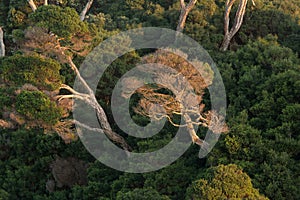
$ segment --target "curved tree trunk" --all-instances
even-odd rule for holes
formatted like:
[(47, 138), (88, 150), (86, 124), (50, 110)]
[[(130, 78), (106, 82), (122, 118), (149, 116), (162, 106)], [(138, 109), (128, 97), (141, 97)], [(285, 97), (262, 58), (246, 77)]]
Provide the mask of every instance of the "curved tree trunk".
[[(231, 40), (241, 27), (245, 13), (248, 0), (240, 0), (237, 12), (236, 13), (233, 25), (229, 32), (230, 15), (229, 17), (233, 5), (236, 0), (227, 0), (226, 2), (226, 6), (224, 16), (224, 38), (222, 44), (220, 48), (222, 51), (226, 51), (228, 48)], [(254, 5), (255, 5), (253, 0), (252, 1)]]
[[(102, 132), (108, 136), (111, 140), (119, 144), (125, 150), (129, 152), (131, 151), (131, 148), (124, 139), (124, 138), (119, 135), (113, 131), (108, 120), (104, 110), (98, 102), (93, 91), (89, 86), (85, 80), (81, 75), (77, 67), (74, 63), (70, 55), (66, 57), (68, 63), (77, 76), (77, 77), (82, 84), (85, 88), (87, 93), (86, 94), (77, 92), (69, 86), (63, 84), (60, 89), (65, 89), (72, 93), (72, 95), (60, 95), (57, 97), (59, 101), (65, 98), (76, 98), (81, 100), (85, 102), (93, 108), (95, 109), (97, 117), (101, 127), (101, 129), (93, 128), (79, 122), (75, 120), (73, 122), (78, 125), (90, 130), (98, 132)], [(65, 54), (62, 50), (62, 54), (65, 55)]]
[(189, 13), (195, 5), (197, 1), (198, 0), (190, 0), (187, 6), (184, 1), (185, 0), (180, 0), (181, 8), (181, 10), (178, 24), (176, 30), (176, 31), (181, 32), (183, 31), (186, 21), (187, 17)]
[(82, 11), (80, 15), (80, 20), (83, 21), (84, 21), (85, 17), (87, 13), (91, 7), (93, 2), (93, 0), (88, 0), (88, 1), (86, 5)]
[(32, 11), (35, 12), (37, 8), (33, 0), (27, 0), (27, 3), (28, 1), (30, 8), (31, 6)]
[(0, 57), (4, 57), (5, 55), (5, 49), (4, 38), (4, 34), (1, 26), (0, 29)]

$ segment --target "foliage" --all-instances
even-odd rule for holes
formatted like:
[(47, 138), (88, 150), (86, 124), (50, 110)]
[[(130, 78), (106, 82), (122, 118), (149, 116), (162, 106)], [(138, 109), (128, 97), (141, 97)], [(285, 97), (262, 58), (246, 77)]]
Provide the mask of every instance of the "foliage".
[(30, 120), (36, 121), (40, 121), (40, 120), (44, 123), (49, 125), (53, 125), (56, 124), (61, 115), (61, 110), (57, 107), (55, 103), (50, 101), (50, 99), (43, 93), (39, 91), (22, 91), (16, 98), (16, 110), (21, 114), (25, 116)]
[(250, 177), (235, 165), (228, 165), (226, 166), (222, 165), (218, 165), (220, 166), (210, 169), (206, 175), (208, 179), (200, 179), (196, 181), (188, 188), (187, 195), (187, 199), (201, 199), (205, 200), (222, 199), (260, 199), (262, 200), (269, 199), (259, 194), (258, 190), (253, 188)]
[(57, 61), (50, 59), (43, 58), (39, 56), (35, 55), (26, 56), (17, 54), (17, 55), (6, 57), (0, 60), (0, 68), (1, 74), (0, 76), (2, 80), (10, 85), (21, 86), (25, 84), (25, 83), (29, 83), (34, 85), (40, 89), (45, 90), (50, 90), (50, 91), (58, 89), (63, 80), (63, 76), (62, 78), (59, 71), (61, 69), (60, 65)]
[(47, 29), (48, 32), (51, 32), (62, 38), (69, 39), (75, 34), (81, 34), (85, 32), (87, 32), (87, 25), (83, 22), (80, 21), (78, 13), (73, 9), (68, 7), (64, 8), (63, 8), (59, 6), (50, 5), (48, 6), (43, 6), (37, 9), (37, 11), (31, 14), (30, 17), (31, 23), (37, 26)]
[(163, 196), (161, 195), (155, 190), (151, 188), (138, 189), (138, 188), (126, 193), (118, 192), (116, 200), (144, 200), (153, 199), (162, 200), (166, 200), (170, 199), (166, 196)]
[[(65, 90), (58, 91), (63, 81), (72, 87), (75, 76), (58, 47), (62, 47), (79, 67), (91, 49), (107, 38), (121, 31), (137, 27), (155, 26), (175, 29), (180, 13), (180, 0), (118, 0), (114, 1), (102, 0), (95, 0), (84, 22), (80, 22), (79, 15), (87, 1), (73, 0), (49, 0), (49, 6), (43, 6), (44, 0), (34, 0), (38, 8), (34, 13), (27, 1), (9, 0), (0, 2), (0, 25), (3, 29), (7, 56), (0, 58), (0, 124), (20, 114), (25, 124), (13, 121), (13, 130), (0, 129), (0, 199), (103, 199), (268, 199), (280, 200), (287, 199), (300, 199), (300, 163), (300, 122), (300, 81), (300, 20), (300, 5), (298, 0), (255, 0), (255, 7), (249, 1), (243, 23), (240, 30), (231, 42), (230, 51), (222, 52), (218, 50), (223, 38), (223, 23), (225, 0), (214, 0), (199, 1), (188, 16), (184, 32), (205, 47), (214, 59), (221, 74), (226, 88), (228, 107), (227, 123), (230, 130), (228, 134), (221, 136), (219, 141), (207, 158), (198, 159), (198, 148), (192, 145), (181, 158), (171, 165), (158, 171), (142, 174), (134, 174), (119, 172), (104, 165), (94, 159), (85, 149), (79, 140), (66, 144), (55, 134), (44, 134), (47, 127), (53, 133), (58, 124), (66, 122), (61, 117), (67, 117), (69, 110), (63, 112), (54, 97), (59, 94), (67, 94)], [(125, 135), (114, 122), (110, 109), (111, 94), (119, 78), (134, 67), (139, 62), (159, 62), (169, 66), (176, 62), (176, 70), (183, 71), (188, 75), (192, 72), (185, 69), (181, 60), (173, 55), (151, 50), (138, 50), (126, 54), (116, 60), (107, 68), (98, 85), (96, 93), (97, 99), (105, 109), (114, 131), (121, 135)], [(75, 157), (89, 164), (86, 184), (69, 187), (55, 187), (53, 192), (46, 191), (46, 182), (53, 179), (50, 166), (57, 156), (64, 158)], [(151, 138), (144, 139), (127, 136), (125, 138), (135, 151), (144, 152), (154, 151), (169, 143), (177, 132), (177, 128), (166, 122), (162, 131)], [(136, 93), (130, 97), (130, 110), (133, 121), (140, 125), (147, 125), (149, 118), (135, 113), (133, 108), (141, 97)], [(129, 41), (122, 41), (106, 48), (112, 51), (129, 48)], [(201, 96), (205, 88), (201, 79), (196, 77), (193, 86)], [(82, 67), (84, 79), (95, 75), (95, 71), (85, 71)], [(71, 126), (61, 130), (73, 131), (75, 127)], [(172, 94), (166, 90), (158, 90), (162, 94)], [(205, 130), (199, 129), (197, 134), (202, 136)], [(175, 122), (180, 121), (180, 116), (173, 116)], [(210, 71), (206, 71), (208, 78), (214, 76)], [(204, 95), (203, 102), (208, 105)], [(233, 11), (238, 8), (235, 4)], [(97, 62), (91, 58), (90, 62)]]

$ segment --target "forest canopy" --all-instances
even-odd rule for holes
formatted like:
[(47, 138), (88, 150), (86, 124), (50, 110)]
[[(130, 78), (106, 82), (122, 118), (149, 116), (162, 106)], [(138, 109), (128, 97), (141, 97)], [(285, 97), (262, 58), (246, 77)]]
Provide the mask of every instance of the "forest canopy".
[[(256, 199), (293, 200), (300, 199), (300, 97), (300, 0), (255, 0), (251, 1), (219, 0), (139, 0), (119, 0), (115, 1), (99, 0), (29, 0), (25, 1), (9, 0), (0, 2), (0, 199), (166, 199)], [(94, 92), (84, 78), (94, 76), (93, 71), (86, 71), (84, 77), (79, 71), (81, 65), (92, 50), (107, 38), (123, 31), (140, 27), (161, 27), (179, 31), (195, 40), (208, 51), (221, 74), (226, 91), (227, 109), (227, 119), (220, 118), (211, 108), (209, 88), (214, 82), (215, 75), (207, 63), (198, 62), (209, 81), (205, 83), (200, 75), (190, 69), (185, 59), (161, 50), (147, 49), (132, 51), (113, 61), (101, 78)], [(110, 105), (112, 92), (120, 78), (138, 64), (144, 64), (153, 62), (168, 65), (190, 80), (198, 99), (192, 103), (198, 106), (199, 115), (189, 118), (184, 114), (196, 111), (184, 107), (171, 91), (159, 85), (148, 84), (125, 96), (130, 100), (130, 116), (136, 124), (144, 126), (154, 119), (167, 119), (160, 133), (150, 138), (137, 138), (130, 136), (115, 123)], [(80, 134), (89, 129), (106, 135), (115, 145), (129, 152), (149, 152), (157, 150), (168, 144), (175, 136), (181, 120), (185, 122), (185, 131), (192, 144), (182, 156), (169, 166), (149, 173), (126, 173), (107, 167), (91, 155), (80, 140)], [(100, 125), (99, 130), (72, 118), (72, 109), (78, 99), (94, 110)], [(219, 141), (207, 157), (199, 159), (199, 146), (203, 148), (205, 133), (209, 131), (221, 133)], [(212, 119), (227, 122), (217, 130), (210, 130)], [(159, 103), (167, 112), (151, 112), (150, 106)], [(72, 87), (76, 76), (84, 91), (77, 91)], [(117, 50), (129, 47), (128, 41), (120, 39)], [(163, 80), (171, 86), (173, 74)], [(202, 125), (195, 131), (189, 129), (196, 124)], [(126, 85), (130, 87), (138, 83), (131, 80)], [(181, 113), (179, 108), (184, 108), (185, 112)]]

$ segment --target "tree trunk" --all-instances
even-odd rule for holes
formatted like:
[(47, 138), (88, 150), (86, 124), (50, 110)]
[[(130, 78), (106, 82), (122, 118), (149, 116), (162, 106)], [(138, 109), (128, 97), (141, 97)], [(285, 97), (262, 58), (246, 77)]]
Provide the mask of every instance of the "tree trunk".
[(200, 146), (203, 144), (203, 140), (200, 139), (197, 135), (194, 129), (194, 127), (191, 119), (189, 115), (188, 114), (184, 114), (183, 116), (187, 124), (187, 128), (190, 135), (193, 143), (195, 143)]
[(185, 25), (186, 19), (188, 15), (188, 14), (185, 9), (182, 9), (181, 12), (179, 19), (179, 21), (177, 26), (176, 31), (181, 32), (183, 31)]
[(37, 8), (33, 0), (27, 0), (27, 3), (28, 1), (30, 8), (31, 6), (32, 11), (35, 12)]
[(83, 21), (84, 21), (85, 17), (87, 13), (91, 7), (93, 2), (93, 0), (88, 0), (88, 1), (86, 5), (82, 11), (80, 15), (80, 20)]
[[(241, 27), (245, 13), (246, 8), (248, 0), (240, 0), (237, 12), (236, 13), (233, 25), (229, 32), (230, 15), (231, 9), (235, 1), (236, 0), (227, 0), (226, 2), (226, 6), (224, 16), (224, 37), (220, 50), (225, 51), (228, 49), (229, 45), (231, 40)], [(252, 1), (253, 3), (254, 5), (254, 1)]]
[(44, 0), (44, 5), (48, 5), (48, 0)]
[[(101, 127), (104, 133), (113, 141), (119, 144), (125, 150), (129, 152), (131, 151), (131, 147), (127, 144), (123, 137), (122, 137), (113, 131), (108, 120), (106, 115), (103, 109), (97, 100), (94, 93), (85, 80), (81, 75), (77, 67), (70, 56), (67, 56), (67, 61), (70, 66), (77, 76), (77, 77), (82, 84), (85, 88), (87, 92), (87, 94), (78, 93), (70, 87), (66, 85), (62, 85), (61, 89), (65, 89), (74, 94), (72, 95), (60, 95), (58, 100), (59, 100), (72, 97), (73, 98), (77, 98), (82, 100), (92, 107), (96, 110), (97, 117)], [(87, 126), (78, 122), (77, 121), (77, 125), (79, 125), (91, 130), (93, 130), (93, 128)], [(64, 54), (65, 55), (63, 51), (62, 54)]]
[(222, 44), (220, 49), (222, 50), (220, 51), (226, 51), (228, 49), (231, 39), (232, 39), (229, 34), (225, 34)]
[(181, 8), (181, 10), (178, 24), (176, 30), (176, 31), (181, 32), (183, 31), (186, 21), (187, 17), (189, 13), (195, 5), (197, 1), (198, 0), (190, 0), (187, 6), (186, 5), (184, 1), (185, 0), (180, 0)]
[(0, 57), (4, 57), (5, 55), (5, 49), (4, 38), (4, 34), (1, 26), (0, 29)]

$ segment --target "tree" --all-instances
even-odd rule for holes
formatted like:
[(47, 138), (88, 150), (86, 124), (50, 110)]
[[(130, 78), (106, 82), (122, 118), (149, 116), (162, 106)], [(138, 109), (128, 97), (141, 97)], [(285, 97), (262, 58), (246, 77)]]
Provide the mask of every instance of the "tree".
[[(213, 72), (208, 64), (197, 61), (194, 61), (193, 65), (185, 61), (186, 54), (181, 57), (163, 50), (159, 50), (152, 54), (148, 55), (143, 58), (142, 63), (158, 63), (164, 66), (171, 66), (175, 71), (170, 71), (163, 67), (159, 67), (155, 65), (157, 69), (153, 70), (154, 77), (153, 78), (157, 84), (153, 85), (149, 84), (136, 90), (136, 93), (141, 96), (134, 110), (137, 113), (155, 120), (159, 120), (166, 118), (173, 126), (180, 127), (186, 127), (190, 135), (193, 142), (199, 145), (202, 145), (203, 141), (198, 137), (194, 129), (195, 124), (211, 129), (215, 133), (222, 133), (227, 131), (227, 127), (223, 124), (224, 120), (219, 114), (214, 111), (210, 111), (204, 112), (205, 105), (202, 103), (202, 97), (206, 88), (212, 84), (213, 76)], [(131, 77), (123, 80), (124, 84), (122, 89), (123, 97), (129, 98), (132, 93), (131, 89), (136, 85), (141, 85), (144, 80), (140, 80)], [(174, 116), (182, 116), (185, 122), (184, 124), (179, 124), (174, 121)], [(140, 67), (140, 71), (145, 73), (152, 70), (147, 67)], [(200, 72), (195, 69), (196, 67)], [(186, 78), (187, 82), (184, 81)]]
[[(86, 5), (82, 11), (80, 15), (80, 20), (83, 21), (84, 21), (85, 17), (87, 13), (91, 7), (93, 2), (93, 0), (88, 0), (87, 4)], [(33, 12), (35, 12), (37, 9), (37, 7), (33, 0), (27, 0), (27, 1)], [(48, 0), (44, 0), (44, 4), (45, 6), (48, 5)]]
[[(63, 131), (67, 129), (75, 123), (85, 129), (87, 129), (105, 134), (113, 141), (121, 145), (126, 151), (130, 151), (131, 149), (124, 139), (124, 138), (113, 131), (107, 118), (107, 116), (104, 110), (97, 100), (93, 91), (82, 76), (73, 60), (72, 56), (78, 52), (79, 55), (81, 50), (87, 47), (90, 43), (85, 41), (80, 43), (79, 49), (76, 49), (76, 42), (75, 47), (71, 45), (62, 46), (61, 40), (67, 37), (67, 42), (73, 41), (78, 36), (73, 34), (79, 30), (75, 28), (85, 28), (79, 25), (84, 23), (80, 21), (77, 13), (72, 9), (68, 8), (64, 9), (57, 6), (50, 5), (52, 6), (41, 7), (31, 16), (33, 21), (36, 21), (38, 25), (47, 27), (55, 33), (50, 34), (44, 28), (34, 27), (28, 30), (27, 34), (25, 34), (25, 40), (22, 48), (29, 53), (39, 48), (41, 52), (46, 56), (50, 56), (58, 58), (62, 62), (68, 64), (84, 87), (85, 93), (78, 92), (68, 85), (62, 84), (60, 88), (68, 91), (72, 94), (65, 94), (56, 96), (57, 101), (60, 102), (66, 99), (78, 99), (95, 109), (100, 123), (101, 129), (90, 127), (75, 120), (68, 120), (60, 123), (59, 126), (58, 131)], [(57, 15), (55, 15), (57, 12), (61, 14), (60, 18), (64, 21), (56, 20)], [(48, 20), (48, 11), (54, 17), (50, 20)], [(68, 13), (75, 17), (73, 19), (69, 17)]]
[[(222, 51), (226, 51), (228, 49), (230, 42), (233, 37), (238, 31), (240, 28), (242, 24), (245, 13), (248, 0), (240, 0), (239, 4), (238, 9), (235, 16), (234, 22), (230, 30), (229, 31), (230, 17), (230, 13), (233, 5), (236, 0), (227, 0), (225, 5), (224, 22), (224, 38), (220, 48)], [(252, 1), (253, 5), (255, 5), (253, 0)]]
[(250, 177), (245, 173), (237, 166), (232, 164), (226, 166), (224, 165), (220, 165), (216, 167), (209, 169), (207, 176), (207, 179), (200, 179), (192, 183), (192, 184), (187, 190), (187, 195), (186, 199), (200, 200), (227, 199), (241, 199), (258, 200), (256, 199), (265, 200), (269, 199), (259, 194), (257, 189), (253, 188)]
[(87, 32), (87, 26), (85, 23), (81, 22), (79, 17), (78, 14), (75, 9), (67, 7), (65, 8), (61, 8), (63, 7), (52, 5), (48, 5), (50, 6), (43, 6), (38, 8), (35, 12), (30, 15), (30, 19), (33, 26), (40, 27), (44, 29), (48, 32), (54, 33), (56, 35), (60, 38), (65, 38), (66, 40), (70, 38), (75, 34), (81, 34)]

